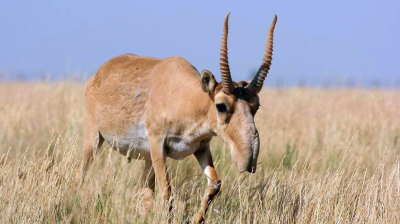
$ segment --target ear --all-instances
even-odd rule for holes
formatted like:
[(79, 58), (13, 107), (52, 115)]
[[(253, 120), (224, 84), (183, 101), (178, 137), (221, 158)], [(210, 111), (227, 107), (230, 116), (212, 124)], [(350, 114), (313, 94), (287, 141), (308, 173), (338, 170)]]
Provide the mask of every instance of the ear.
[(217, 85), (217, 83), (214, 76), (211, 72), (207, 70), (203, 70), (201, 74), (201, 84), (203, 91), (209, 94), (211, 98), (212, 96), (213, 98), (215, 88)]

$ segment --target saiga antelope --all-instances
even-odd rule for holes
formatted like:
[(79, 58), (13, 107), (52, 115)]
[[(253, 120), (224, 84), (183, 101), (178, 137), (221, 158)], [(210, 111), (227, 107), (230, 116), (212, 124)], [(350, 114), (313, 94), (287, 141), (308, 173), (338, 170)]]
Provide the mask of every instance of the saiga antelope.
[(225, 18), (220, 51), (220, 69), (222, 81), (218, 83), (210, 71), (204, 70), (199, 74), (195, 67), (182, 57), (172, 57), (161, 59), (127, 54), (115, 57), (103, 64), (89, 82), (86, 89), (86, 106), (87, 114), (85, 122), (84, 148), (81, 166), (81, 183), (95, 153), (105, 140), (129, 159), (141, 159), (145, 161), (142, 182), (147, 193), (144, 200), (151, 200), (154, 194), (156, 177), (162, 198), (168, 201), (171, 195), (171, 188), (168, 178), (166, 162), (167, 157), (182, 159), (193, 153), (207, 177), (208, 185), (200, 207), (193, 219), (195, 223), (202, 222), (209, 204), (220, 189), (221, 183), (214, 167), (210, 150), (210, 140), (217, 135), (222, 138), (230, 148), (231, 154), (240, 172), (255, 172), (259, 150), (259, 135), (254, 122), (254, 117), (259, 107), (259, 93), (270, 68), (273, 48), (273, 35), (277, 18), (276, 15), (268, 31), (267, 41), (262, 63), (257, 73), (251, 81), (232, 82), (228, 60), (227, 45), (228, 25), (229, 13)]

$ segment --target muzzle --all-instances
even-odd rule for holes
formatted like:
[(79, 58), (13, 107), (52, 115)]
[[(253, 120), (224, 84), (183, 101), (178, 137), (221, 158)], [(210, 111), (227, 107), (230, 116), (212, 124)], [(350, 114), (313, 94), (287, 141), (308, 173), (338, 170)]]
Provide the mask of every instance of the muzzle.
[(250, 158), (249, 165), (247, 169), (247, 171), (251, 173), (255, 173), (256, 171), (257, 166), (257, 162), (259, 151), (260, 142), (259, 135), (258, 131), (256, 129), (252, 143), (252, 154)]

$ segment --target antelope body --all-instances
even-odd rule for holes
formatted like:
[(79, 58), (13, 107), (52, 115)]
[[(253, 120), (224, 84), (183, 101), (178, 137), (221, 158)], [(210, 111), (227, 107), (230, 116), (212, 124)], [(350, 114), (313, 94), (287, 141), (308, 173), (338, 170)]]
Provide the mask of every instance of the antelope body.
[(211, 72), (203, 70), (201, 74), (187, 61), (180, 57), (172, 57), (161, 59), (127, 54), (115, 57), (103, 64), (89, 82), (86, 89), (86, 106), (87, 114), (85, 122), (84, 149), (81, 167), (81, 178), (82, 182), (93, 156), (104, 140), (129, 159), (141, 159), (145, 161), (145, 166), (142, 181), (146, 191), (145, 200), (151, 200), (155, 189), (155, 178), (157, 178), (160, 191), (164, 199), (169, 200), (171, 193), (171, 189), (168, 179), (166, 163), (166, 158), (181, 159), (194, 154), (207, 177), (208, 185), (199, 210), (193, 219), (195, 223), (202, 222), (208, 206), (215, 195), (219, 192), (221, 183), (214, 168), (210, 148), (210, 142), (213, 136), (219, 135), (228, 145), (240, 172), (255, 172), (259, 147), (259, 137), (254, 122), (254, 116), (259, 106), (259, 100), (257, 95), (261, 89), (271, 63), (273, 35), (276, 20), (276, 16), (270, 28), (267, 40), (267, 44), (262, 64), (252, 81), (232, 82), (227, 55), (228, 14), (225, 20), (221, 46), (221, 53), (220, 62), (222, 81), (218, 83)]

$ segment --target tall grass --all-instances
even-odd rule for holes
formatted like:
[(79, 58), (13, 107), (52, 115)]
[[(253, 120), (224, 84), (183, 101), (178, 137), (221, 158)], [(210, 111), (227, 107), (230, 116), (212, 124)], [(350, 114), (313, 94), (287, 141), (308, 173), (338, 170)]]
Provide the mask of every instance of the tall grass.
[[(284, 88), (263, 90), (260, 95), (261, 107), (256, 116), (256, 124), (260, 133), (261, 145), (257, 174), (239, 174), (230, 157), (229, 150), (217, 139), (212, 142), (212, 150), (217, 170), (222, 181), (222, 192), (213, 203), (206, 218), (207, 223), (400, 223), (400, 164), (398, 157), (400, 150), (400, 92), (391, 90), (332, 89)], [(150, 213), (146, 216), (141, 215), (143, 193), (139, 185), (143, 165), (141, 161), (126, 162), (125, 158), (105, 145), (89, 171), (84, 185), (77, 189), (74, 180), (81, 153), (84, 116), (84, 85), (72, 82), (56, 83), (0, 83), (0, 223), (164, 223), (168, 216), (163, 203), (157, 194)], [(174, 207), (173, 223), (184, 223), (191, 220), (196, 211), (206, 186), (206, 180), (193, 156), (181, 161), (168, 160), (173, 187)]]

